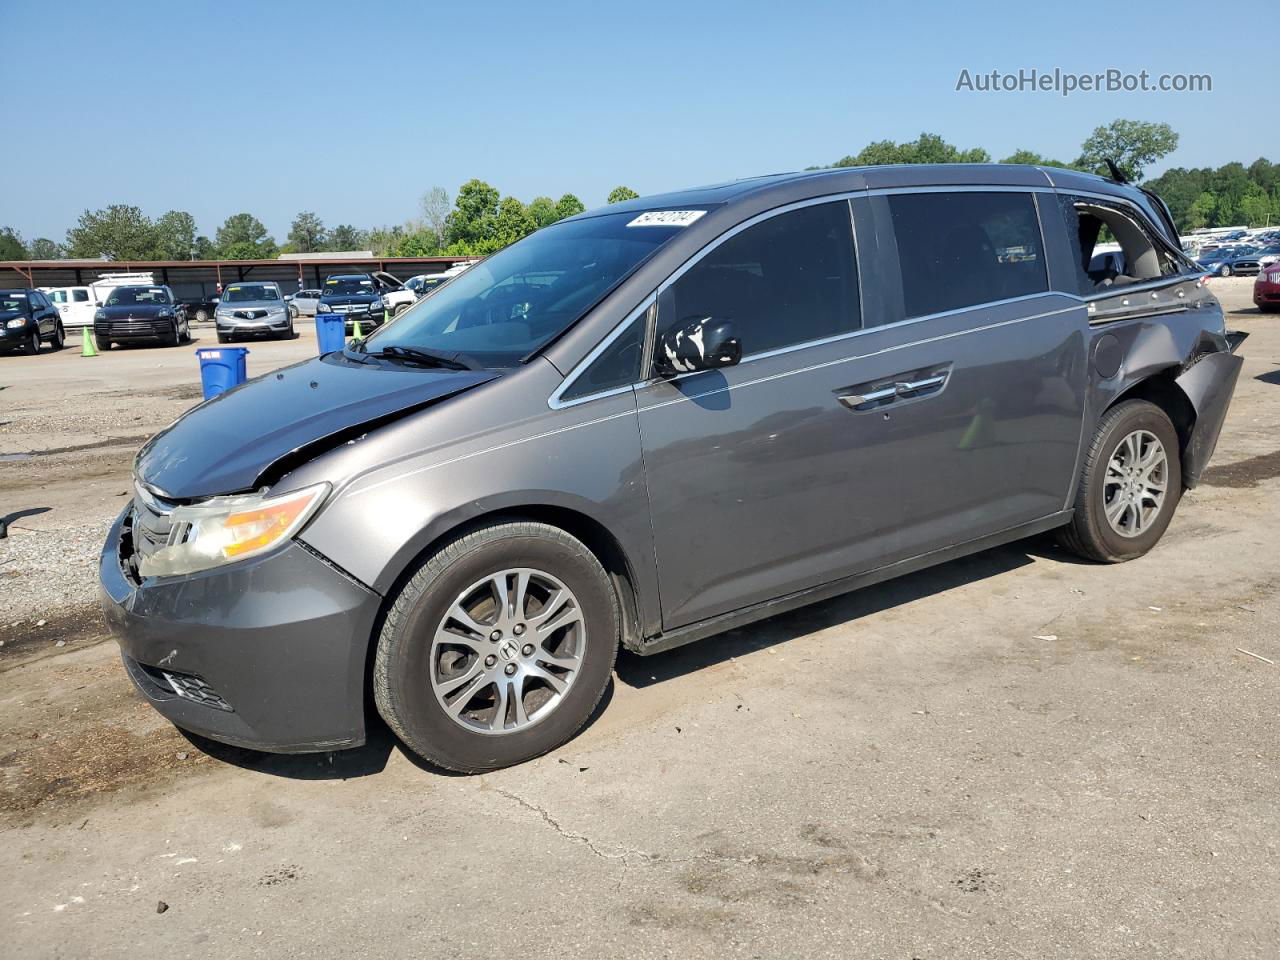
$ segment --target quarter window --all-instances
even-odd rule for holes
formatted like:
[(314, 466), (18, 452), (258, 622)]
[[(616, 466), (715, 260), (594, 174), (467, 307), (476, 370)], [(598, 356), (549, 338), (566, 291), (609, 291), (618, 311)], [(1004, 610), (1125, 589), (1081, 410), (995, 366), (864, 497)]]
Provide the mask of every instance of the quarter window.
[(645, 328), (649, 311), (644, 311), (576, 378), (562, 396), (562, 400), (570, 400), (633, 384), (639, 380)]
[(1011, 192), (901, 193), (888, 197), (903, 282), (905, 314), (907, 319), (1047, 291), (1048, 286), (1039, 221), (1031, 194)]
[(860, 310), (850, 210), (845, 200), (805, 207), (766, 219), (721, 243), (678, 279), (659, 301), (658, 337), (676, 325), (709, 316), (731, 320), (746, 356), (854, 331), (860, 328)]
[(1122, 205), (1091, 198), (1060, 194), (1059, 204), (1073, 249), (1079, 292), (1086, 296), (1129, 284), (1176, 275), (1187, 268), (1155, 240), (1151, 229), (1136, 213)]

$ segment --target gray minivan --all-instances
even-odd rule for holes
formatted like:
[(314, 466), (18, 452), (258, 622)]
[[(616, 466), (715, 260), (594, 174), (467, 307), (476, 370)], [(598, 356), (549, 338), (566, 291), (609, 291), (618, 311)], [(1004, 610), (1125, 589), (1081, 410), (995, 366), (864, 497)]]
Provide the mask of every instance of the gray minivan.
[[(617, 648), (654, 653), (804, 604), (1045, 530), (1091, 561), (1127, 561), (1153, 548), (1212, 454), (1242, 361), (1202, 271), (1183, 254), (1165, 204), (1138, 188), (1078, 172), (1006, 164), (846, 168), (759, 178), (620, 203), (548, 226), (471, 268), (361, 343), (266, 375), (201, 404), (146, 444), (136, 458), (134, 498), (111, 528), (99, 562), (103, 601), (134, 683), (176, 725), (219, 740), (272, 751), (328, 750), (362, 744), (374, 707), (412, 752), (450, 769), (482, 772), (552, 750), (580, 730), (607, 689)], [(1125, 272), (1089, 269), (1102, 230), (1121, 244)]]

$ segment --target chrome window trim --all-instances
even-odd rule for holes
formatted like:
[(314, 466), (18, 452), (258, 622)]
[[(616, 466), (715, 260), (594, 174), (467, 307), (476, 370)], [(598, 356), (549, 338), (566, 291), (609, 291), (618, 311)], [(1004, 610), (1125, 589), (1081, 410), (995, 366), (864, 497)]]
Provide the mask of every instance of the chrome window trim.
[[(554, 410), (562, 409), (600, 398), (615, 396), (632, 390), (636, 381), (620, 387), (610, 388), (564, 401), (563, 396), (594, 361), (627, 330), (631, 323), (635, 321), (656, 302), (657, 294), (651, 293), (638, 305), (584, 358), (574, 367), (547, 401), (550, 408)], [(647, 324), (642, 345), (642, 364), (646, 351), (644, 345), (648, 339)], [(641, 374), (643, 379), (644, 369), (642, 365)]]
[[(646, 377), (629, 386), (616, 388), (565, 401), (560, 397), (586, 368), (642, 312), (650, 308), (664, 291), (721, 244), (749, 227), (778, 215), (818, 204), (845, 201), (849, 206), (859, 290), (859, 320), (865, 322), (863, 307), (862, 261), (858, 255), (858, 240), (851, 200), (858, 197), (920, 193), (981, 192), (1037, 193), (1055, 196), (1078, 196), (1126, 205), (1145, 220), (1145, 213), (1128, 199), (1118, 195), (1050, 186), (984, 185), (929, 185), (860, 189), (813, 197), (766, 210), (736, 225), (715, 238), (681, 265), (615, 327), (597, 347), (575, 366), (548, 400), (550, 409), (561, 409), (594, 400), (618, 395), (664, 378)], [(1066, 297), (1082, 304), (1119, 295), (1115, 292), (1094, 292), (1086, 297), (1074, 292), (1050, 288), (1033, 294), (982, 303), (851, 331), (830, 337), (807, 341), (744, 357), (738, 366), (808, 348), (823, 346), (873, 332), (901, 327), (966, 312), (1049, 296)], [(1161, 278), (1127, 287), (1125, 292), (1136, 292), (1193, 280), (1209, 274), (1203, 273)], [(1044, 226), (1037, 204), (1036, 211), (1044, 254)], [(684, 379), (700, 370), (665, 379), (671, 382)], [(1051, 314), (1038, 314), (1030, 319)]]
[[(910, 341), (892, 344), (863, 354), (856, 354), (823, 361), (736, 383), (716, 387), (700, 393), (666, 399), (638, 408), (639, 413), (712, 395), (833, 366), (877, 356), (920, 345), (950, 339), (961, 336), (1066, 313), (1080, 308), (1078, 303), (1053, 310), (1009, 319)], [(884, 329), (890, 326), (900, 326), (943, 315), (939, 314), (924, 318), (919, 318), (858, 332), (859, 334)], [(694, 374), (683, 374), (664, 382), (671, 382)], [(1051, 293), (1034, 296), (1057, 295)], [(1017, 300), (1028, 298), (1013, 298)]]

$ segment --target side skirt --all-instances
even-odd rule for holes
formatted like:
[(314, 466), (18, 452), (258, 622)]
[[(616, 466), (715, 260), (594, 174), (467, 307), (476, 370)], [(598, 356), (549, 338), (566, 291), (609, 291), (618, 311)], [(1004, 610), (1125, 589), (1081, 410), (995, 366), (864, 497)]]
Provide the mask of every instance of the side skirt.
[(681, 627), (672, 631), (645, 638), (634, 648), (634, 652), (645, 655), (663, 652), (744, 625), (965, 556), (1061, 527), (1070, 521), (1074, 511), (1069, 509), (979, 538), (800, 591)]

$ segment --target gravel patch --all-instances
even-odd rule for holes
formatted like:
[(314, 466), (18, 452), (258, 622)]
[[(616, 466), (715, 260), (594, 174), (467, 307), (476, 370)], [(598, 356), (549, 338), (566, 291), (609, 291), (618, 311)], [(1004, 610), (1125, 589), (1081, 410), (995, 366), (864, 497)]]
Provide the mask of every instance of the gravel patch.
[(0, 540), (0, 623), (9, 626), (20, 620), (52, 619), (59, 611), (97, 602), (97, 559), (113, 517), (94, 522), (37, 530), (11, 526), (7, 537)]

